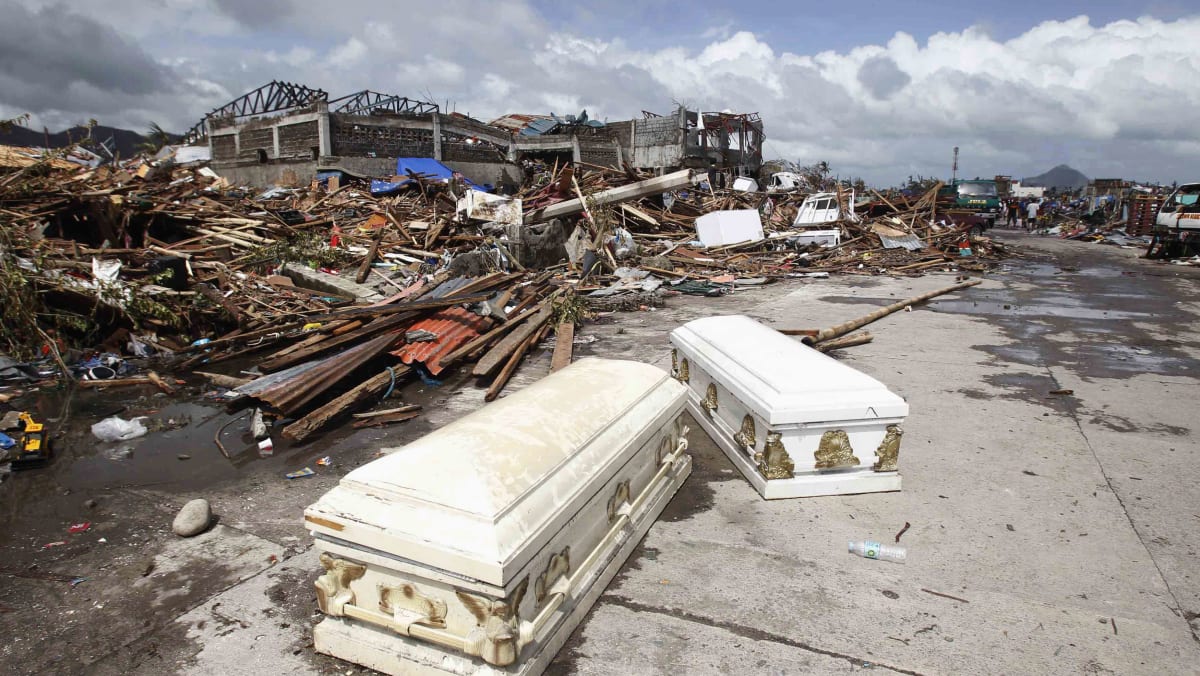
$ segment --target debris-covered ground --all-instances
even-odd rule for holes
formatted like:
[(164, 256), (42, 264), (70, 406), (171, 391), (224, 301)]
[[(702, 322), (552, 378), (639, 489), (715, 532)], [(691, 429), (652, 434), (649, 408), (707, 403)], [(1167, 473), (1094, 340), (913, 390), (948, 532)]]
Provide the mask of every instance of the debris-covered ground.
[[(888, 669), (904, 673), (1133, 672), (1191, 673), (1199, 656), (1200, 587), (1192, 572), (1198, 529), (1194, 397), (1200, 384), (1195, 271), (1139, 260), (1129, 251), (1001, 232), (1000, 239), (1028, 255), (1005, 261), (978, 285), (881, 319), (871, 328), (875, 341), (836, 353), (909, 400), (900, 493), (763, 502), (703, 435), (692, 434), (696, 471), (551, 668), (557, 673), (704, 673), (752, 668), (788, 672)], [(0, 487), (0, 599), (1, 659), (18, 673), (362, 673), (362, 669), (313, 653), (310, 627), (318, 619), (312, 584), (320, 571), (301, 520), (302, 510), (350, 470), (483, 404), (489, 384), (465, 367), (391, 383), (361, 402), (358, 412), (420, 406), (421, 415), (400, 426), (353, 428), (350, 417), (299, 443), (274, 434), (275, 448), (265, 452), (219, 388), (185, 370), (160, 370), (171, 395), (152, 382), (100, 391), (55, 380), (24, 386), (17, 402), (51, 429), (57, 454), (48, 467), (14, 473)], [(575, 328), (574, 355), (639, 359), (669, 368), (668, 331), (693, 317), (741, 312), (786, 330), (832, 326), (891, 303), (953, 284), (957, 275), (938, 271), (919, 278), (895, 275), (789, 278), (716, 296), (676, 295), (627, 311), (598, 314)], [(845, 553), (845, 540), (893, 538), (906, 524), (907, 565), (866, 560)], [(550, 370), (555, 340), (529, 333), (525, 363), (513, 372), (510, 390), (532, 382)], [(174, 535), (171, 521), (193, 497), (209, 500), (218, 524), (193, 539)], [(113, 415), (143, 422), (147, 434), (125, 441), (97, 442), (90, 426)], [(270, 351), (228, 359), (223, 374), (244, 375)], [(549, 300), (561, 319), (581, 309)]]

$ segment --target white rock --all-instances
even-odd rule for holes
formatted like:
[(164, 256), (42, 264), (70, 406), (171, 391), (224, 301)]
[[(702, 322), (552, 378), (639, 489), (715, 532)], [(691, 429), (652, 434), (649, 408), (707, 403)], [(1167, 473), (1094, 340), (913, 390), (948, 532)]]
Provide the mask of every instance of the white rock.
[(212, 512), (208, 501), (204, 499), (194, 499), (186, 504), (180, 511), (173, 522), (173, 529), (176, 534), (183, 537), (191, 537), (199, 534), (207, 529), (212, 520)]

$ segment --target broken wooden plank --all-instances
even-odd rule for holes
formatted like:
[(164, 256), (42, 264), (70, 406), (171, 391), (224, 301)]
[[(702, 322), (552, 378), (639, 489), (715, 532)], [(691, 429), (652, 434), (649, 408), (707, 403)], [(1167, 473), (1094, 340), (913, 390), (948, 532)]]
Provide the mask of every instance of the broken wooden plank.
[(493, 381), (485, 394), (485, 402), (494, 401), (510, 379), (520, 362), (531, 347), (538, 342), (548, 329), (547, 323), (538, 324), (534, 322), (525, 326), (536, 326), (535, 330), (523, 341), (509, 357), (503, 368)]
[(550, 369), (552, 373), (568, 366), (572, 361), (573, 342), (575, 330), (574, 322), (568, 321), (559, 324), (556, 328), (556, 340)]
[(526, 341), (550, 320), (553, 310), (552, 305), (547, 303), (533, 318), (505, 337), (483, 356), (473, 369), (472, 374), (476, 376), (485, 376), (490, 374), (503, 363)]
[(409, 367), (398, 366), (373, 376), (340, 396), (313, 411), (285, 428), (282, 436), (294, 441), (303, 441), (340, 415), (347, 413), (353, 408), (384, 391), (389, 385), (406, 377), (412, 372)]

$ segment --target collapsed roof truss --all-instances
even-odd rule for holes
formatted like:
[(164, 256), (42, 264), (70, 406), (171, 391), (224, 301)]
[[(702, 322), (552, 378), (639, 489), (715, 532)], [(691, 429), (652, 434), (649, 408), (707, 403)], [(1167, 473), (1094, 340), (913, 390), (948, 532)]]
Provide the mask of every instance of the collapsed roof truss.
[(355, 115), (365, 115), (377, 111), (384, 111), (397, 114), (422, 115), (439, 112), (439, 104), (415, 100), (405, 97), (384, 94), (370, 90), (362, 90), (357, 92), (341, 97), (330, 102), (332, 112)]
[(288, 82), (272, 81), (267, 84), (251, 91), (211, 111), (185, 135), (185, 143), (205, 135), (205, 122), (211, 119), (237, 119), (288, 110), (309, 105), (315, 101), (328, 100), (328, 94), (323, 90)]

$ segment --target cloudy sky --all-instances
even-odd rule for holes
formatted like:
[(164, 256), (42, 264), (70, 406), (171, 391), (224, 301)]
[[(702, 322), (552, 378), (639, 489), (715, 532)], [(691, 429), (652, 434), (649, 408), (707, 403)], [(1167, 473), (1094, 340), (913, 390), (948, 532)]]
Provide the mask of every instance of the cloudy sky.
[(33, 113), (32, 126), (53, 131), (94, 118), (105, 124), (143, 130), (153, 121), (171, 130), (184, 131), (210, 109), (275, 78), (322, 88), (335, 97), (364, 88), (430, 99), (485, 120), (510, 112), (573, 114), (584, 108), (595, 118), (627, 119), (647, 110), (668, 113), (677, 101), (708, 110), (758, 111), (765, 119), (768, 158), (829, 162), (838, 173), (889, 186), (912, 174), (949, 176), (952, 147), (961, 147), (960, 175), (1032, 175), (1066, 162), (1092, 177), (1116, 176), (1168, 182), (1200, 177), (1200, 4), (1195, 0), (1161, 1), (851, 2), (742, 3), (710, 0), (677, 1), (443, 0), (434, 3), (276, 0), (110, 0), (82, 2), (0, 0), (0, 116)]

